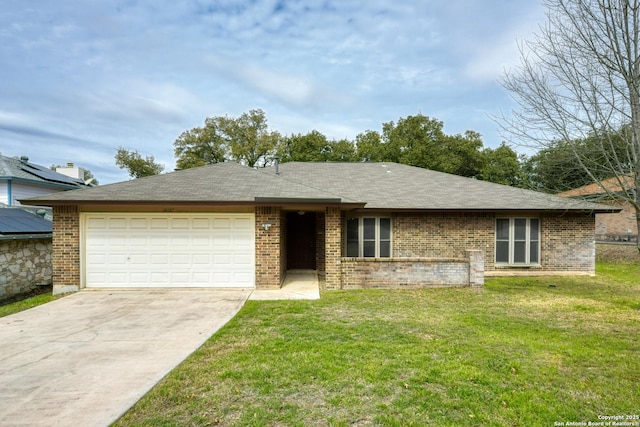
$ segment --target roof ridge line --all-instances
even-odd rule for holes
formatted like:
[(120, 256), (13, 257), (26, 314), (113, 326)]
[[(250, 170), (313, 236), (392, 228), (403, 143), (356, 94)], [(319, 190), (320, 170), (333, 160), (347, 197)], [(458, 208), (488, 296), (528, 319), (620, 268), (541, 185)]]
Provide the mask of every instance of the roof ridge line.
[[(312, 185), (288, 178), (282, 175), (282, 170), (277, 175), (275, 172), (272, 174), (267, 173), (266, 167), (257, 169), (257, 170), (266, 175), (272, 175), (286, 181), (301, 185), (307, 188), (322, 192), (327, 194), (337, 196), (343, 201), (347, 200), (347, 201), (352, 202), (367, 203), (359, 200), (353, 200), (349, 197), (347, 197), (338, 193), (332, 192), (322, 188), (316, 187)], [(296, 162), (299, 163), (310, 163), (308, 162)], [(323, 162), (314, 162), (317, 163), (325, 163)], [(348, 163), (347, 161), (342, 163)]]

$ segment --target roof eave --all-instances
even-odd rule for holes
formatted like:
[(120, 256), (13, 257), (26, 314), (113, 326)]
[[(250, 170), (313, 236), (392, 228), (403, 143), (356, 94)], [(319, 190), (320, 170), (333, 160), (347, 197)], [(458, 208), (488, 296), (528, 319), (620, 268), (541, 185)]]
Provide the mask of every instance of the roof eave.
[(15, 233), (13, 234), (0, 234), (0, 241), (24, 240), (52, 239), (52, 233)]
[(85, 205), (100, 206), (113, 205), (124, 206), (154, 206), (161, 205), (184, 206), (206, 206), (217, 207), (240, 206), (250, 207), (267, 206), (293, 206), (308, 205), (328, 207), (338, 207), (342, 209), (352, 209), (364, 207), (365, 202), (343, 202), (339, 199), (275, 198), (256, 198), (256, 200), (250, 201), (209, 201), (153, 200), (129, 200), (125, 201), (117, 200), (61, 200), (25, 199), (20, 201), (23, 205), (38, 206), (81, 206)]
[(76, 185), (61, 183), (53, 181), (41, 180), (31, 179), (12, 176), (0, 176), (0, 180), (8, 180), (12, 181), (23, 182), (32, 184), (46, 186), (59, 188), (63, 188), (69, 190), (84, 188), (86, 187), (81, 185), (80, 184)]

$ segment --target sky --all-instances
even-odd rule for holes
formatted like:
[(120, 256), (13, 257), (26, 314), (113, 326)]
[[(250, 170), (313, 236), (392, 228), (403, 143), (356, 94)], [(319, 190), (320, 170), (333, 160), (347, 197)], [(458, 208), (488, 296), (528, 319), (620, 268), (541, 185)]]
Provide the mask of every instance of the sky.
[(497, 147), (503, 140), (491, 116), (514, 108), (508, 92), (499, 85), (499, 77), (519, 63), (518, 41), (529, 39), (544, 21), (544, 10), (537, 0), (66, 0), (4, 0), (0, 13), (0, 154), (7, 156), (28, 156), (31, 162), (47, 166), (71, 163), (89, 169), (102, 184), (130, 179), (127, 172), (116, 167), (114, 157), (118, 146), (152, 156), (170, 172), (175, 166), (173, 143), (182, 132), (203, 125), (206, 117), (239, 115), (252, 109), (264, 110), (270, 129), (286, 135), (319, 131), (331, 139), (353, 139), (365, 130), (382, 130), (382, 124), (419, 113), (442, 121), (447, 135), (473, 130), (481, 133), (485, 147)]

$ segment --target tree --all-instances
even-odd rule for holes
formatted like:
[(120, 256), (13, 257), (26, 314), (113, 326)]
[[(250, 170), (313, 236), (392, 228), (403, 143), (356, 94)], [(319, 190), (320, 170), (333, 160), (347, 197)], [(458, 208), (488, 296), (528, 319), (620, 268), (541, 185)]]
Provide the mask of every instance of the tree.
[(383, 124), (382, 134), (370, 130), (356, 136), (357, 152), (357, 158), (366, 161), (389, 161), (470, 177), (479, 176), (482, 159), (481, 149), (483, 144), (480, 135), (476, 132), (468, 131), (463, 135), (446, 135), (443, 130), (443, 122), (420, 114), (399, 119), (397, 123), (391, 122)]
[[(500, 121), (502, 128), (511, 139), (536, 150), (548, 150), (560, 145), (592, 182), (600, 184), (612, 199), (630, 203), (635, 208), (637, 221), (640, 227), (640, 204), (637, 194), (640, 183), (640, 0), (545, 0), (548, 20), (531, 41), (521, 44), (521, 65), (503, 77), (502, 84), (510, 92), (518, 106), (509, 117), (503, 116)], [(581, 141), (590, 140), (587, 154), (582, 150)], [(616, 185), (610, 186), (601, 176), (613, 177)], [(618, 150), (614, 147), (620, 141), (624, 149)]]
[(204, 127), (201, 128), (197, 127), (184, 132), (178, 137), (174, 143), (174, 154), (176, 158), (176, 166), (180, 169), (186, 169), (225, 161), (227, 157), (228, 148), (222, 131), (219, 124), (220, 118), (206, 118)]
[(272, 159), (276, 147), (281, 137), (279, 133), (274, 131), (269, 131), (265, 114), (262, 110), (256, 109), (243, 114), (236, 119), (227, 117), (220, 118), (221, 127), (230, 150), (230, 155), (231, 159), (245, 165), (252, 167), (256, 166), (265, 167)]
[(380, 133), (372, 130), (368, 130), (357, 135), (355, 140), (356, 148), (356, 159), (361, 161), (374, 162), (389, 161)]
[(479, 178), (483, 180), (492, 182), (521, 188), (527, 186), (527, 182), (522, 169), (522, 164), (516, 152), (503, 142), (497, 149), (485, 148), (482, 153), (482, 163)]
[(347, 139), (341, 139), (339, 140), (332, 140), (330, 143), (330, 151), (328, 155), (327, 161), (346, 162), (354, 161), (356, 158), (356, 151), (355, 146), (353, 142)]
[(313, 130), (305, 135), (301, 134), (295, 134), (282, 138), (277, 150), (279, 156), (282, 162), (295, 161), (307, 162), (346, 161), (353, 161), (355, 154), (355, 148), (353, 143), (347, 139), (343, 139), (338, 141), (330, 140), (324, 135), (317, 130)]
[(261, 109), (255, 109), (236, 118), (225, 116), (210, 117), (206, 119), (204, 127), (197, 127), (182, 133), (174, 143), (174, 152), (178, 168), (188, 168), (232, 160), (251, 167), (258, 166), (264, 167), (271, 161), (280, 138), (280, 133), (273, 131), (269, 131), (265, 114)]
[[(595, 176), (598, 180), (606, 180), (611, 177), (610, 172), (603, 157), (596, 138), (590, 138), (572, 141), (570, 145), (563, 141), (555, 141), (539, 151), (534, 155), (526, 159), (526, 167), (530, 174), (532, 189), (554, 193), (558, 193), (593, 183), (591, 176)], [(607, 156), (623, 158), (625, 149), (624, 140), (620, 135), (609, 135), (612, 142), (607, 149)], [(583, 159), (583, 163), (591, 164), (590, 175), (575, 159), (576, 155)]]
[(139, 178), (147, 176), (156, 175), (162, 173), (164, 169), (164, 165), (155, 162), (154, 156), (146, 156), (144, 159), (137, 150), (129, 151), (122, 147), (119, 147), (115, 156), (115, 162), (118, 167), (122, 169), (127, 169), (131, 178)]

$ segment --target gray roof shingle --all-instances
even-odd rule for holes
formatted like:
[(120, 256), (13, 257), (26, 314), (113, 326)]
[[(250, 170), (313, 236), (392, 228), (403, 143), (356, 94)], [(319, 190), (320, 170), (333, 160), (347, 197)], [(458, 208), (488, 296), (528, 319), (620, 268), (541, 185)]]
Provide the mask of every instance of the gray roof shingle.
[(485, 210), (489, 211), (512, 210), (563, 210), (616, 211), (612, 207), (540, 193), (395, 163), (331, 163), (295, 162), (280, 164), (278, 175), (274, 168), (254, 169), (228, 162), (107, 185), (31, 198), (23, 202), (31, 204), (57, 204), (102, 202), (125, 203), (175, 202), (196, 203), (248, 203), (273, 199), (299, 199), (318, 202), (338, 199), (342, 203), (359, 203), (370, 209), (411, 210)]
[(23, 160), (19, 158), (9, 157), (0, 155), (0, 178), (9, 178), (35, 182), (35, 183), (51, 185), (66, 189), (81, 187), (85, 185), (83, 181), (56, 172), (46, 167), (28, 162), (28, 159)]

